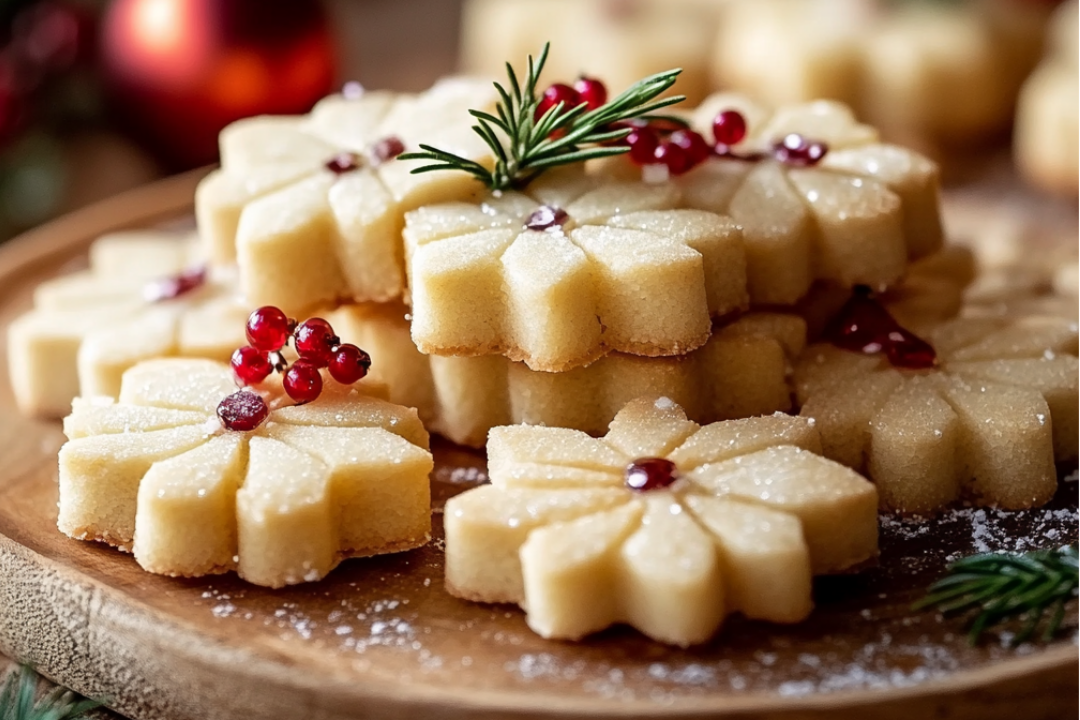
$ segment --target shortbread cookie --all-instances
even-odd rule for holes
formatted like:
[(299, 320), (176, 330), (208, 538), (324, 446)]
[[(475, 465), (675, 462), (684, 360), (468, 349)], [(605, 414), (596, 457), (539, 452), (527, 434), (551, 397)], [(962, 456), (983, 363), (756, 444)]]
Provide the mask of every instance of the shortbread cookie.
[(1040, 65), (1024, 84), (1018, 104), (1014, 143), (1016, 161), (1022, 172), (1034, 183), (1052, 191), (1075, 196), (1078, 191), (1078, 137), (1080, 130), (1080, 78), (1078, 74), (1079, 43), (1078, 38), (1078, 3), (1074, 0), (1062, 5), (1055, 13), (1048, 39), (1049, 50)]
[(346, 305), (328, 317), (341, 336), (369, 350), (380, 362), (373, 367), (372, 376), (387, 384), (392, 402), (417, 408), (428, 428), (459, 444), (482, 447), (492, 426), (520, 423), (570, 428), (601, 436), (618, 410), (631, 400), (642, 395), (664, 395), (679, 403), (693, 420), (703, 423), (790, 410), (791, 392), (788, 380), (789, 366), (805, 345), (805, 323), (797, 315), (780, 313), (750, 313), (717, 329), (702, 348), (676, 358), (644, 358), (613, 352), (590, 365), (560, 373), (539, 372), (500, 356), (470, 357), (424, 356), (412, 345), (403, 305)]
[(421, 162), (395, 160), (401, 152), (417, 149), (418, 142), (433, 143), (481, 163), (490, 163), (490, 150), (470, 129), (469, 109), (490, 109), (496, 96), (489, 81), (448, 78), (418, 96), (359, 91), (322, 100), (309, 115), (300, 117), (260, 117), (242, 120), (226, 128), (220, 137), (222, 169), (205, 179), (196, 193), (196, 213), (214, 262), (239, 261), (242, 291), (254, 305), (276, 305), (294, 314), (340, 298), (383, 301), (398, 297), (404, 289), (400, 237), (403, 212), (422, 205), (465, 198), (478, 191), (475, 183), (462, 173), (410, 174)]
[(780, 104), (826, 98), (851, 104), (859, 116), (879, 127), (890, 139), (926, 146), (968, 145), (989, 139), (1006, 128), (1021, 81), (1037, 60), (1040, 33), (1047, 13), (1040, 4), (975, 0), (964, 2), (887, 2), (883, 0), (757, 0), (723, 4), (713, 63), (714, 78), (719, 86), (751, 94), (766, 102)]
[(939, 250), (943, 240), (938, 199), (939, 173), (935, 163), (913, 151), (879, 142), (874, 128), (857, 123), (846, 106), (824, 101), (784, 107), (774, 112), (741, 96), (720, 94), (709, 97), (693, 114), (693, 125), (706, 139), (720, 144), (721, 155), (712, 157), (677, 179), (684, 205), (730, 215), (743, 229), (751, 303), (791, 305), (805, 295), (815, 280), (831, 281), (847, 288), (860, 283), (880, 289), (901, 279), (908, 262)]
[(698, 426), (667, 398), (631, 401), (615, 418), (606, 437), (597, 440), (574, 430), (520, 425), (492, 429), (488, 445), (488, 471), (491, 483), (456, 496), (446, 504), (446, 585), (451, 594), (479, 602), (514, 602), (526, 609), (529, 626), (545, 638), (578, 639), (617, 623), (627, 623), (657, 641), (683, 646), (705, 642), (715, 634), (726, 615), (735, 611), (754, 619), (791, 623), (805, 619), (811, 610), (811, 575), (849, 570), (877, 554), (877, 494), (873, 485), (849, 469), (819, 456), (820, 441), (812, 422), (783, 414)]
[(878, 485), (883, 508), (914, 513), (930, 513), (960, 499), (1012, 509), (1034, 507), (1049, 501), (1058, 486), (1054, 462), (1077, 459), (1077, 410), (1078, 374), (1076, 321), (1037, 305), (969, 305), (961, 317), (935, 325), (922, 340), (888, 324), (867, 298), (855, 298), (829, 333), (831, 342), (809, 346), (797, 366), (795, 380), (802, 415), (816, 421), (826, 456), (864, 472)]
[[(433, 466), (426, 433), (415, 412), (369, 395), (367, 383), (350, 389), (329, 383), (320, 398), (306, 405), (285, 406), (279, 388), (259, 415), (247, 404), (263, 404), (262, 396), (250, 390), (237, 391), (229, 366), (206, 360), (166, 359), (143, 362), (125, 372), (119, 399), (79, 398), (63, 427), (69, 439), (59, 454), (59, 528), (73, 538), (101, 541), (132, 552), (141, 566), (152, 573), (189, 577), (235, 570), (247, 581), (272, 588), (323, 578), (344, 558), (407, 550), (427, 543), (430, 530), (429, 474)], [(253, 427), (248, 431), (224, 429), (226, 417), (236, 427)]]
[(427, 206), (407, 214), (404, 232), (412, 307), (412, 338), (422, 353), (465, 356), (499, 354), (524, 362), (533, 370), (560, 372), (589, 363), (610, 350), (645, 356), (680, 355), (702, 346), (709, 337), (711, 318), (742, 308), (747, 303), (745, 258), (740, 230), (733, 219), (700, 210), (677, 210), (681, 192), (673, 185), (618, 181), (572, 169), (548, 172), (521, 192), (490, 194), (480, 204), (458, 203)]
[(90, 268), (40, 284), (34, 294), (34, 309), (15, 320), (8, 328), (8, 361), (11, 382), (20, 411), (44, 417), (61, 417), (69, 412), (75, 396), (117, 396), (123, 371), (144, 359), (167, 356), (204, 357), (225, 361), (244, 340), (243, 323), (250, 309), (237, 299), (235, 274), (226, 268), (205, 268), (197, 240), (185, 233), (143, 231), (115, 234), (98, 239), (90, 248)]
[(554, 51), (548, 62), (548, 77), (568, 84), (581, 74), (598, 77), (617, 93), (644, 77), (676, 67), (683, 70), (672, 92), (686, 95), (691, 103), (699, 102), (708, 92), (708, 65), (716, 20), (710, 8), (684, 5), (672, 9), (672, 0), (469, 0), (463, 7), (461, 61), (465, 71), (488, 76), (503, 76), (506, 60), (538, 55), (545, 43), (550, 42)]

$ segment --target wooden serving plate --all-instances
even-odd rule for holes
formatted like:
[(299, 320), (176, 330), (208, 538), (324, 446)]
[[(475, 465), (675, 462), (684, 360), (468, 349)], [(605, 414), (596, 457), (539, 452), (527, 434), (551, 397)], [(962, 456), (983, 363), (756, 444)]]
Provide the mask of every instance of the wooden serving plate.
[[(1054, 718), (1077, 714), (1077, 622), (1074, 610), (1059, 637), (1049, 644), (1011, 648), (995, 634), (973, 648), (964, 642), (962, 621), (909, 610), (911, 603), (952, 557), (980, 550), (1054, 546), (1077, 538), (1077, 483), (1065, 482), (1051, 507), (1022, 513), (958, 510), (928, 524), (883, 519), (881, 565), (858, 576), (821, 579), (815, 587), (817, 607), (809, 622), (789, 628), (732, 618), (711, 645), (687, 650), (664, 647), (625, 629), (613, 629), (580, 644), (548, 642), (530, 633), (517, 607), (469, 604), (443, 592), (441, 540), (403, 555), (347, 562), (322, 582), (276, 591), (249, 586), (230, 575), (186, 581), (142, 573), (132, 558), (106, 547), (69, 540), (56, 530), (55, 454), (63, 440), (58, 423), (30, 421), (17, 415), (8, 384), (0, 381), (0, 651), (33, 663), (47, 675), (90, 696), (109, 698), (115, 710), (138, 720), (473, 718), (626, 717), (665, 718), (931, 718)], [(66, 217), (0, 248), (0, 327), (27, 307), (34, 284), (81, 260), (89, 242), (104, 231), (188, 218), (196, 174), (163, 181)], [(437, 467), (432, 479), (437, 516), (446, 498), (483, 479), (484, 459), (478, 454), (436, 442)]]

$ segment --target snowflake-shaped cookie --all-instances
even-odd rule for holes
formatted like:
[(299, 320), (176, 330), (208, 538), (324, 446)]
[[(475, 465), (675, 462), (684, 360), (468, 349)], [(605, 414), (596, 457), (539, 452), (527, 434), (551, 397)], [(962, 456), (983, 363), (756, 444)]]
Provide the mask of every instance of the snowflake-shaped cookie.
[(916, 513), (932, 512), (962, 498), (1015, 510), (1049, 502), (1057, 487), (1056, 461), (1076, 460), (1078, 372), (1076, 319), (1047, 311), (1044, 304), (1026, 304), (1013, 308), (997, 305), (967, 306), (960, 317), (928, 328), (924, 336), (937, 353), (937, 367), (922, 370), (896, 369), (883, 354), (861, 354), (822, 343), (809, 346), (796, 367), (795, 380), (802, 415), (816, 420), (826, 456), (864, 472), (877, 484), (884, 508)]
[(466, 198), (477, 192), (478, 185), (466, 174), (449, 172), (409, 174), (421, 162), (395, 160), (398, 153), (418, 149), (417, 142), (431, 143), (482, 163), (490, 161), (490, 149), (470, 130), (468, 109), (487, 109), (496, 99), (489, 82), (448, 78), (418, 96), (366, 91), (357, 97), (333, 96), (319, 103), (309, 115), (300, 117), (258, 117), (240, 121), (223, 130), (220, 139), (222, 169), (205, 179), (196, 193), (196, 213), (215, 262), (238, 261), (244, 295), (255, 305), (272, 304), (297, 314), (319, 303), (344, 298), (383, 301), (397, 297), (404, 291), (400, 233), (403, 212), (422, 205)]
[[(938, 198), (938, 168), (933, 162), (913, 151), (879, 142), (876, 130), (856, 122), (849, 109), (839, 103), (822, 101), (770, 110), (739, 95), (712, 95), (693, 114), (693, 124), (708, 140), (713, 138), (713, 122), (722, 111), (737, 111), (746, 123), (746, 137), (730, 147), (732, 155), (712, 158), (675, 180), (682, 191), (684, 206), (728, 214), (742, 227), (746, 249), (749, 292), (752, 304), (791, 304), (806, 294), (814, 280), (828, 280), (847, 286), (862, 284), (878, 288), (894, 283), (903, 275), (908, 261), (934, 252), (943, 243)], [(791, 153), (788, 160), (777, 160), (776, 144), (797, 135), (795, 142), (823, 143), (826, 149), (820, 160)]]
[(450, 499), (445, 510), (447, 588), (452, 594), (479, 602), (516, 602), (527, 610), (529, 626), (544, 637), (577, 639), (617, 623), (628, 623), (656, 640), (684, 646), (707, 641), (731, 611), (773, 622), (799, 622), (811, 611), (811, 575), (848, 569), (874, 557), (877, 551), (877, 494), (872, 484), (847, 468), (819, 456), (820, 442), (812, 421), (781, 414), (700, 426), (687, 420), (681, 409), (666, 398), (631, 401), (614, 419), (607, 435), (599, 440), (568, 429), (531, 426), (493, 428), (488, 445), (489, 484)]
[(268, 419), (253, 432), (226, 431), (214, 412), (222, 399), (237, 391), (229, 366), (206, 360), (164, 359), (144, 362), (125, 372), (119, 399), (78, 398), (63, 427), (70, 440), (59, 450), (59, 529), (74, 538), (101, 541), (133, 552), (140, 565), (149, 572), (186, 577), (236, 570), (246, 581), (271, 587), (316, 580), (330, 572), (342, 559), (411, 549), (428, 542), (430, 527), (429, 474), (433, 466), (426, 433), (415, 412), (364, 393), (376, 389), (363, 383), (351, 388), (329, 383), (320, 398), (307, 405), (277, 407), (273, 398)]
[(373, 367), (371, 376), (387, 384), (391, 401), (416, 408), (429, 429), (459, 444), (482, 448), (492, 427), (517, 423), (565, 427), (601, 436), (616, 413), (630, 400), (645, 395), (667, 396), (681, 405), (691, 419), (704, 423), (791, 410), (790, 367), (805, 345), (805, 322), (793, 313), (751, 312), (715, 330), (705, 346), (680, 357), (650, 359), (614, 352), (587, 366), (560, 373), (539, 372), (497, 355), (478, 357), (444, 357), (422, 355), (411, 342), (405, 306), (390, 304), (345, 305), (327, 317), (345, 338), (367, 349), (381, 361)]
[(675, 185), (617, 181), (574, 170), (548, 173), (528, 186), (525, 193), (509, 192), (485, 198), (481, 204), (456, 203), (424, 207), (406, 215), (405, 240), (413, 316), (412, 337), (420, 351), (436, 355), (504, 355), (535, 370), (560, 372), (592, 361), (611, 350), (646, 356), (679, 355), (701, 346), (709, 337), (711, 318), (743, 307), (747, 302), (744, 253), (739, 227), (729, 218), (697, 210), (676, 210), (681, 198)]
[(115, 234), (101, 238), (90, 247), (90, 269), (41, 283), (35, 290), (34, 309), (14, 320), (8, 330), (9, 375), (17, 403), (22, 412), (59, 418), (69, 413), (72, 399), (79, 395), (117, 397), (123, 372), (143, 359), (168, 356), (201, 357), (227, 361), (234, 348), (245, 343), (243, 325), (250, 309), (238, 299), (235, 274), (224, 268), (206, 268), (201, 264), (198, 240), (185, 234), (147, 231)]

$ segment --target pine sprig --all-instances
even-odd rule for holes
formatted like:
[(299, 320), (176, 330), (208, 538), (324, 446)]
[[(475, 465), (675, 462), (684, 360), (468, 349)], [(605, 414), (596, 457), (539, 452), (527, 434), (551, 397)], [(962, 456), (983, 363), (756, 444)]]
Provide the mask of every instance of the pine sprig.
[(1064, 617), (1066, 603), (1079, 595), (1078, 547), (1071, 545), (1054, 550), (1040, 550), (1017, 555), (992, 553), (969, 556), (950, 564), (946, 576), (929, 587), (926, 597), (913, 606), (917, 610), (933, 606), (945, 614), (969, 613), (971, 617), (968, 639), (973, 646), (986, 629), (1010, 618), (1022, 617), (1025, 621), (1021, 630), (1012, 639), (1011, 644), (1015, 646), (1031, 638), (1042, 620), (1048, 616), (1041, 638), (1046, 642), (1056, 634)]
[(59, 686), (35, 702), (38, 674), (28, 666), (22, 665), (20, 669), (9, 672), (0, 688), (0, 720), (79, 720), (85, 717), (88, 712), (102, 706), (101, 702), (81, 698), (71, 691)]
[(547, 168), (621, 154), (630, 151), (626, 145), (612, 143), (629, 135), (631, 128), (614, 124), (630, 119), (650, 116), (655, 111), (685, 100), (684, 95), (655, 99), (673, 85), (682, 70), (674, 69), (645, 78), (602, 106), (589, 111), (584, 103), (568, 108), (563, 101), (550, 108), (537, 119), (536, 112), (540, 102), (537, 86), (549, 52), (549, 43), (545, 45), (537, 61), (529, 55), (524, 85), (507, 62), (508, 88), (496, 82), (494, 86), (500, 97), (494, 114), (485, 111), (469, 110), (478, 123), (472, 128), (494, 152), (495, 166), (491, 171), (476, 161), (421, 143), (421, 151), (399, 155), (398, 160), (427, 160), (431, 163), (414, 169), (413, 174), (443, 170), (458, 170), (472, 174), (492, 190), (523, 187)]

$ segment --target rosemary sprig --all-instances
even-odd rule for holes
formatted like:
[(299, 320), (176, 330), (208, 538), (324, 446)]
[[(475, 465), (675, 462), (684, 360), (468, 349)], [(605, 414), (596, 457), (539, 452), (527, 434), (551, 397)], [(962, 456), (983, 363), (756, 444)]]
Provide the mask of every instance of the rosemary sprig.
[(972, 615), (968, 637), (969, 643), (974, 645), (986, 629), (1012, 617), (1023, 617), (1025, 622), (1020, 632), (1012, 638), (1011, 645), (1016, 646), (1032, 637), (1042, 619), (1050, 613), (1041, 637), (1044, 642), (1050, 640), (1058, 630), (1064, 617), (1066, 602), (1078, 596), (1078, 550), (1074, 544), (1054, 550), (1039, 550), (1016, 555), (997, 553), (978, 554), (958, 560), (949, 566), (947, 575), (930, 586), (926, 597), (914, 605), (915, 611), (933, 606), (945, 614), (968, 613)]
[(87, 713), (101, 706), (101, 702), (92, 700), (82, 699), (71, 691), (58, 686), (35, 703), (35, 698), (38, 681), (38, 674), (30, 666), (23, 665), (20, 669), (9, 672), (0, 688), (0, 720), (78, 720), (85, 717)]
[(422, 151), (399, 155), (398, 160), (429, 160), (430, 164), (413, 169), (413, 173), (447, 170), (458, 170), (470, 173), (493, 190), (523, 187), (547, 168), (629, 152), (628, 146), (612, 143), (630, 134), (631, 128), (614, 124), (621, 121), (645, 116), (686, 99), (682, 95), (659, 99), (655, 99), (673, 85), (682, 69), (673, 69), (645, 78), (599, 108), (589, 111), (584, 103), (568, 108), (561, 101), (537, 118), (536, 111), (541, 99), (537, 93), (537, 86), (549, 52), (549, 43), (545, 45), (537, 61), (529, 55), (524, 85), (520, 82), (511, 65), (507, 62), (508, 88), (496, 82), (495, 87), (500, 97), (495, 114), (477, 110), (469, 110), (478, 123), (472, 128), (493, 151), (496, 161), (492, 171), (476, 162), (430, 145), (420, 144)]

